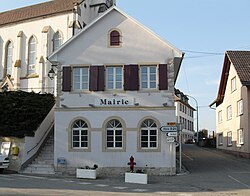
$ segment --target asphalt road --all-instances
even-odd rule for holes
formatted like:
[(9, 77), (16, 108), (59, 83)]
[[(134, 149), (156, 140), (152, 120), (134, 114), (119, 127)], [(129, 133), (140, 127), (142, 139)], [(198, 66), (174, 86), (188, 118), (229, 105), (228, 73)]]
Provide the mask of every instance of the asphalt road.
[(58, 195), (62, 196), (67, 195), (98, 195), (117, 195), (121, 196), (126, 195), (130, 195), (134, 196), (139, 195), (176, 195), (181, 196), (204, 195), (237, 196), (250, 195), (250, 160), (248, 159), (237, 158), (223, 153), (213, 149), (200, 148), (193, 144), (183, 145), (183, 163), (188, 171), (183, 170), (184, 172), (174, 176), (159, 176), (157, 177), (149, 176), (149, 185), (124, 183), (124, 177), (108, 178), (100, 178), (96, 180), (92, 180), (76, 179), (75, 177), (57, 176), (31, 176), (16, 174), (0, 174), (0, 195)]

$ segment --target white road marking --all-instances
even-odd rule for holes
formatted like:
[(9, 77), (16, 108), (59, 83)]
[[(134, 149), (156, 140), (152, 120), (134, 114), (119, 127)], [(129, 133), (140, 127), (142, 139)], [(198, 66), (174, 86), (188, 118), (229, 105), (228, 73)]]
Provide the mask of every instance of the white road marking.
[(101, 187), (106, 187), (110, 185), (101, 184), (98, 184), (94, 186)]
[(127, 189), (129, 187), (112, 187), (115, 189), (124, 190), (122, 189)]
[(75, 181), (67, 180), (63, 182), (73, 183)]
[(140, 192), (146, 192), (148, 190), (146, 189), (134, 189), (131, 191)]
[(194, 160), (194, 159), (184, 153), (182, 153), (183, 155), (192, 161)]
[(81, 182), (78, 184), (85, 185), (90, 185), (92, 183), (85, 182)]
[(28, 178), (41, 179), (48, 179), (46, 177), (32, 176), (27, 175), (15, 174), (10, 175), (12, 176), (23, 177)]
[(228, 176), (228, 177), (242, 185), (248, 188), (250, 188), (250, 186), (244, 183), (233, 177), (229, 175)]
[(47, 180), (54, 181), (59, 181), (61, 179), (54, 178), (56, 179), (51, 178), (53, 179), (49, 179)]

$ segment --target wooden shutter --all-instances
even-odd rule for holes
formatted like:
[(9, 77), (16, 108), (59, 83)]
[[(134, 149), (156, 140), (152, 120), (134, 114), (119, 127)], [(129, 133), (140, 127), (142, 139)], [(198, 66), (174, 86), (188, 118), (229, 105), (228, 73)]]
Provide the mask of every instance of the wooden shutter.
[(136, 91), (139, 90), (139, 80), (138, 65), (125, 65), (124, 68), (124, 90)]
[(104, 91), (104, 66), (90, 66), (90, 77), (89, 90), (92, 91)]
[(63, 76), (62, 87), (62, 91), (69, 92), (71, 91), (71, 67), (63, 67)]
[(120, 44), (120, 33), (117, 31), (115, 30), (111, 32), (110, 35), (110, 46), (119, 46)]
[(168, 90), (168, 73), (167, 64), (160, 64), (159, 67), (159, 90)]

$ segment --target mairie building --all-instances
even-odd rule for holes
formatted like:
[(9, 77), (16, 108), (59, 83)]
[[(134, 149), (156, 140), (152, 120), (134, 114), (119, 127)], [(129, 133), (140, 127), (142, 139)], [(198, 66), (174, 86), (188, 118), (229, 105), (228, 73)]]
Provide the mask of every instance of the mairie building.
[[(49, 163), (51, 167), (49, 173), (59, 172), (64, 173), (75, 173), (77, 168), (93, 167), (98, 164), (97, 175), (122, 174), (129, 169), (128, 163), (130, 157), (134, 156), (135, 167), (149, 174), (171, 175), (176, 173), (175, 156), (176, 158), (175, 143), (167, 142), (166, 133), (161, 131), (161, 127), (176, 121), (174, 98), (174, 88), (184, 54), (177, 48), (162, 38), (115, 6), (115, 1), (105, 1), (105, 5), (92, 0), (77, 2), (69, 12), (57, 20), (60, 14), (43, 17), (36, 21), (41, 27), (39, 31), (31, 33), (13, 25), (17, 34), (15, 39), (9, 39), (1, 34), (1, 39), (8, 41), (14, 45), (14, 40), (18, 40), (24, 44), (15, 46), (22, 49), (20, 56), (13, 53), (12, 59), (15, 63), (10, 72), (8, 68), (9, 62), (5, 52), (9, 53), (7, 41), (2, 42), (4, 54), (2, 58), (2, 88), (7, 84), (9, 90), (26, 89), (30, 91), (37, 89), (38, 92), (53, 92), (56, 97), (56, 103), (52, 111), (53, 121), (50, 120), (52, 136), (48, 133), (41, 145), (36, 148), (29, 156), (23, 146), (24, 151), (18, 158), (25, 155), (25, 161), (21, 161), (20, 171), (38, 173), (38, 169), (31, 169), (35, 159), (40, 156), (42, 149), (53, 143), (52, 159)], [(32, 50), (35, 44), (36, 58), (32, 61), (33, 56)], [(31, 30), (29, 23), (36, 22), (32, 20), (26, 22)], [(52, 138), (51, 142), (45, 142), (48, 138)], [(61, 37), (55, 41), (59, 32)], [(56, 5), (59, 0), (51, 2)], [(59, 42), (58, 47), (53, 46)], [(22, 146), (28, 145), (26, 141)], [(91, 5), (95, 2), (97, 6)]]

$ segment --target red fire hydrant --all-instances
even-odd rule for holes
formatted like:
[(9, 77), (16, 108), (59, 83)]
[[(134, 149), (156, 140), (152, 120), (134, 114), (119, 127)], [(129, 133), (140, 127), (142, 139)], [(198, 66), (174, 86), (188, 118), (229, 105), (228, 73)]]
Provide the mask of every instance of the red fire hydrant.
[(132, 155), (130, 158), (130, 162), (128, 164), (130, 167), (130, 172), (133, 173), (134, 171), (134, 165), (136, 165), (135, 161), (134, 163), (134, 158)]

